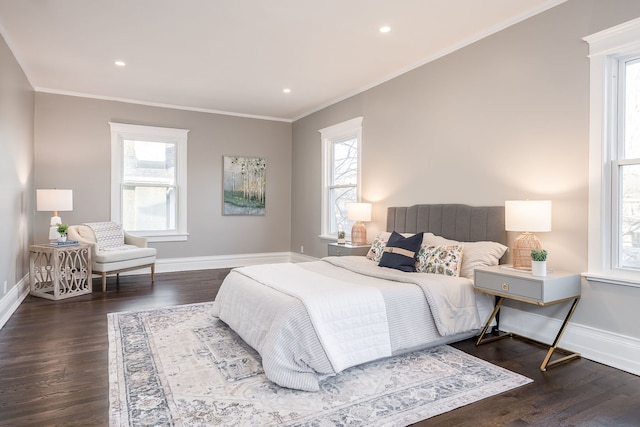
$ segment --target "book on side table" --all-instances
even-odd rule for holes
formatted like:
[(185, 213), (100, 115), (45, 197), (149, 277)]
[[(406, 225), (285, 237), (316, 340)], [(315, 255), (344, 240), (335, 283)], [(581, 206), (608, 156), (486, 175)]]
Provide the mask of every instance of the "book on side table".
[(78, 245), (79, 243), (79, 241), (75, 240), (67, 240), (63, 242), (59, 241), (57, 241), (49, 243), (49, 245), (54, 246), (67, 246)]

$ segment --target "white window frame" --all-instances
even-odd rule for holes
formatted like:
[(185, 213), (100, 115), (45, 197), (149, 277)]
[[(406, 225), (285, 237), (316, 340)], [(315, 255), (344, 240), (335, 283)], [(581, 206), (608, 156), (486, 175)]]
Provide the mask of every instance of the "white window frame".
[(640, 18), (639, 18), (591, 35), (584, 38), (589, 45), (590, 71), (590, 131), (589, 154), (589, 214), (588, 237), (588, 271), (584, 276), (589, 280), (620, 285), (640, 287), (640, 271), (616, 268), (615, 263), (618, 245), (616, 233), (617, 209), (618, 198), (613, 194), (616, 183), (615, 176), (611, 169), (612, 161), (617, 158), (617, 101), (618, 87), (617, 80), (620, 60), (640, 53)]
[[(350, 120), (328, 127), (318, 130), (321, 134), (322, 148), (322, 169), (321, 226), (321, 232), (319, 237), (325, 239), (337, 239), (337, 233), (330, 233), (331, 210), (330, 195), (331, 174), (333, 166), (332, 161), (332, 145), (334, 141), (341, 140), (352, 137), (356, 137), (358, 142), (357, 163), (357, 177), (356, 190), (357, 198), (356, 202), (360, 202), (361, 192), (361, 173), (362, 131), (362, 125), (363, 117), (357, 117)], [(344, 231), (348, 233), (349, 229)]]
[(147, 237), (149, 242), (186, 241), (188, 237), (187, 226), (187, 136), (189, 130), (185, 129), (166, 128), (109, 122), (111, 130), (111, 221), (122, 223), (122, 197), (123, 175), (123, 140), (145, 140), (159, 142), (174, 143), (176, 147), (176, 175), (177, 197), (176, 230), (172, 232), (135, 232), (136, 235)]

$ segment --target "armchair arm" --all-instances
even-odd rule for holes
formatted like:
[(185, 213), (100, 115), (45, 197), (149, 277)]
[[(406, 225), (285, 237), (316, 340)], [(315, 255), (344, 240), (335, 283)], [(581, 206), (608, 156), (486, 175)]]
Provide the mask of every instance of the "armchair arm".
[[(83, 233), (79, 225), (71, 225), (68, 230), (68, 238), (71, 240), (76, 240), (80, 243), (87, 244), (91, 246), (92, 257), (96, 257), (97, 245), (95, 239), (89, 238), (82, 234)], [(84, 233), (88, 233), (85, 229)]]
[(128, 234), (125, 230), (124, 234), (124, 238), (125, 244), (134, 245), (143, 248), (143, 247), (147, 247), (147, 238), (138, 236), (135, 236), (131, 234)]

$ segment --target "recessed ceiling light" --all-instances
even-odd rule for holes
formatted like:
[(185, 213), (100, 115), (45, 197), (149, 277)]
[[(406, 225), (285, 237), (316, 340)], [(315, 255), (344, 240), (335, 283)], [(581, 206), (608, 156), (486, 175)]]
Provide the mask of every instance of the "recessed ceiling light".
[(379, 31), (382, 33), (386, 33), (390, 32), (391, 28), (388, 26), (383, 26), (379, 28)]
[(291, 89), (288, 88), (284, 88), (283, 91), (283, 93), (287, 94), (291, 93)]
[(115, 65), (121, 67), (127, 66), (126, 65), (126, 63), (124, 61), (118, 60), (116, 62), (115, 60)]

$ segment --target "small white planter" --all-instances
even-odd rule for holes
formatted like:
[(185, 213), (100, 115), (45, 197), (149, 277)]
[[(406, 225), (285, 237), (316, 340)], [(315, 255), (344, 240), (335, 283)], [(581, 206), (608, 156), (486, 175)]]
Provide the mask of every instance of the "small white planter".
[(533, 276), (540, 276), (538, 277), (546, 276), (547, 272), (547, 270), (546, 261), (532, 261), (531, 264), (531, 271)]

